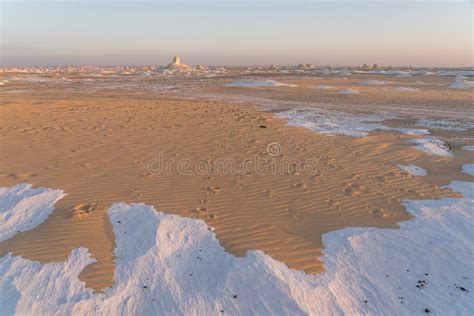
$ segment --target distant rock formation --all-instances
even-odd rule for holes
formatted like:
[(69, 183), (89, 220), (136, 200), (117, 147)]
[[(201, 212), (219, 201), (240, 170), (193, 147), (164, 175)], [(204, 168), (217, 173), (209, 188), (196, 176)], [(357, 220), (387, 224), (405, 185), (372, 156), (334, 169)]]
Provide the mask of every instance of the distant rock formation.
[(315, 67), (314, 66), (313, 64), (306, 64), (302, 63), (298, 65), (297, 68), (303, 70), (307, 69), (311, 69)]
[(182, 64), (179, 57), (178, 56), (174, 56), (172, 63), (168, 64), (165, 68), (165, 69), (176, 70), (189, 70), (193, 67), (191, 67), (185, 64)]

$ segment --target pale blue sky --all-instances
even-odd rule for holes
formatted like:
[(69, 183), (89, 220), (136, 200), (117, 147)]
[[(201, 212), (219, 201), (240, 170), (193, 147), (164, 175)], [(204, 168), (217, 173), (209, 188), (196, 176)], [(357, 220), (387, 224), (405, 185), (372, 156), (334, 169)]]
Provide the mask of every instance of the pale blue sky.
[(180, 55), (183, 61), (192, 64), (236, 65), (241, 64), (255, 65), (312, 63), (319, 65), (355, 65), (365, 63), (386, 65), (473, 66), (473, 37), (472, 4), (468, 1), (386, 1), (382, 0), (362, 1), (339, 0), (331, 1), (181, 1), (176, 2), (156, 1), (139, 2), (131, 1), (54, 1), (46, 2), (6, 1), (1, 0), (1, 65), (14, 65), (98, 64), (102, 65), (125, 64), (138, 65), (167, 63), (173, 54)]

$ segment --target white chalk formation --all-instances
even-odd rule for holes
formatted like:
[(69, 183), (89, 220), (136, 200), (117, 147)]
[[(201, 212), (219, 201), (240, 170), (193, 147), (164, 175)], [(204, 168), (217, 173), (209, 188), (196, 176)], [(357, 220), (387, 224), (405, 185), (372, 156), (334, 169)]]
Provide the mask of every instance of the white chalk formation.
[(165, 67), (165, 69), (172, 70), (190, 70), (193, 68), (185, 64), (182, 64), (180, 59), (178, 56), (174, 56), (173, 61)]

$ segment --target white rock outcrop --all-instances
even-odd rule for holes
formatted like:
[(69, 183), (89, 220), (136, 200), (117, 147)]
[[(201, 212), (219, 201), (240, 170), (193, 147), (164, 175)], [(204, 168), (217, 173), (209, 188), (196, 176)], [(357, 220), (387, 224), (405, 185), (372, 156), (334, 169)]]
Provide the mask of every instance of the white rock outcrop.
[(165, 68), (165, 69), (174, 70), (189, 70), (193, 68), (185, 64), (182, 64), (179, 57), (178, 56), (174, 56), (172, 63), (168, 64)]

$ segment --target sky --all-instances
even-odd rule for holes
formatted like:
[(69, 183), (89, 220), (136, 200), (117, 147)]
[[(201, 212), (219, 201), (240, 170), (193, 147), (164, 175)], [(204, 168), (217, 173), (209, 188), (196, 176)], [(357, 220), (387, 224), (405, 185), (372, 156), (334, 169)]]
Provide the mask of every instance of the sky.
[(159, 65), (168, 63), (173, 55), (179, 55), (183, 63), (211, 65), (255, 65), (311, 63), (317, 65), (359, 65), (364, 63), (381, 65), (446, 66), (452, 67), (473, 66), (473, 5), (470, 1), (388, 0), (365, 0), (304, 1), (266, 0), (242, 1), (223, 0), (219, 1), (70, 1), (0, 1), (1, 27), (0, 41), (1, 55), (0, 64), (4, 66), (77, 65)]

